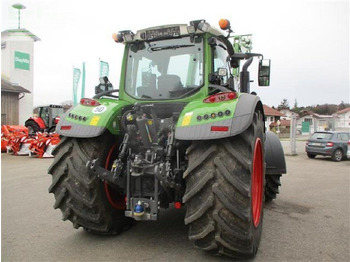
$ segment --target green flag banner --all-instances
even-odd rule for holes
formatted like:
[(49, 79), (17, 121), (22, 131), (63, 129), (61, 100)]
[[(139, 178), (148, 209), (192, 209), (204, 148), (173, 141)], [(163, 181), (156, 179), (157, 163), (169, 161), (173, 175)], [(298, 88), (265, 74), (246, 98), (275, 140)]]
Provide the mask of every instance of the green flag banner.
[(74, 68), (73, 69), (73, 100), (74, 106), (77, 105), (77, 92), (80, 79), (81, 72), (80, 69)]
[(81, 96), (81, 98), (84, 98), (85, 96), (85, 79), (86, 75), (85, 68), (85, 62), (83, 62), (82, 81)]
[(109, 64), (106, 62), (100, 60), (100, 77), (107, 76), (108, 78), (109, 72)]

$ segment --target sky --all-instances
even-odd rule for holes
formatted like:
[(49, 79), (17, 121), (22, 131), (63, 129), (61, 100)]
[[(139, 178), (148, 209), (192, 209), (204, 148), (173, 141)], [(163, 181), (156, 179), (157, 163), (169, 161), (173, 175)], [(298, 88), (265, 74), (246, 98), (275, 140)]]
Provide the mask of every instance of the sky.
[(86, 84), (85, 97), (92, 97), (99, 78), (99, 59), (108, 62), (110, 67), (109, 79), (116, 88), (119, 84), (121, 64), (124, 45), (115, 43), (111, 37), (113, 33), (127, 29), (135, 32), (140, 29), (159, 25), (188, 23), (192, 20), (204, 19), (214, 27), (218, 27), (218, 21), (222, 18), (229, 19), (235, 34), (253, 34), (253, 52), (262, 53), (265, 58), (271, 59), (271, 87), (257, 87), (257, 61), (251, 67), (251, 90), (257, 92), (265, 105), (277, 106), (286, 98), (292, 108), (296, 100), (299, 106), (322, 104), (338, 104), (342, 101), (349, 104), (349, 1), (285, 0), (275, 1), (231, 0), (222, 2), (178, 0), (174, 1), (154, 0), (115, 1), (101, 0), (97, 1), (69, 0), (2, 0), (1, 9), (1, 31), (17, 28), (17, 11), (10, 6), (15, 3), (21, 3), (27, 7), (21, 13), (21, 27), (27, 29), (42, 39), (34, 45), (34, 105), (55, 104), (72, 99), (73, 67), (82, 68), (82, 63), (86, 62)]

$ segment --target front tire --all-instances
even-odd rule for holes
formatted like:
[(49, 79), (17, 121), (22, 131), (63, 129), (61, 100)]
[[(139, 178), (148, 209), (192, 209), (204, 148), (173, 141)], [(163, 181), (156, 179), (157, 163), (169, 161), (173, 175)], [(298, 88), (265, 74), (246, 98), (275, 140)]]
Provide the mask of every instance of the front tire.
[(49, 192), (54, 194), (55, 198), (54, 209), (59, 208), (62, 212), (64, 221), (69, 219), (73, 224), (74, 228), (82, 227), (87, 231), (93, 233), (107, 235), (114, 235), (130, 227), (132, 223), (132, 219), (124, 217), (124, 210), (118, 210), (112, 207), (106, 196), (105, 187), (102, 181), (96, 176), (89, 173), (86, 165), (87, 161), (97, 158), (105, 160), (108, 154), (109, 148), (112, 143), (111, 136), (104, 135), (96, 138), (85, 138), (87, 139), (63, 137), (59, 145), (54, 149), (53, 154), (55, 158), (48, 171), (52, 176), (52, 183), (49, 188)]
[(186, 182), (186, 190), (183, 200), (187, 207), (187, 211), (185, 219), (185, 224), (189, 225), (189, 239), (194, 241), (195, 246), (210, 253), (242, 258), (253, 257), (257, 252), (261, 237), (263, 216), (262, 205), (264, 193), (264, 128), (261, 112), (256, 112), (250, 127), (241, 134), (234, 137), (211, 141), (195, 141), (188, 150), (189, 165), (184, 175)]

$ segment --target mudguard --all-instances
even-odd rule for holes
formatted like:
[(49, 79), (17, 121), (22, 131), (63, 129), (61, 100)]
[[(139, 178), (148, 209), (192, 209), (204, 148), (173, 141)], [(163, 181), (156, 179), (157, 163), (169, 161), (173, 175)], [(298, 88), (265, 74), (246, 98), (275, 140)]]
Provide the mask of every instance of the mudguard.
[(207, 140), (223, 138), (233, 136), (241, 133), (248, 128), (251, 123), (256, 107), (259, 107), (263, 113), (263, 107), (259, 97), (258, 96), (244, 93), (240, 93), (238, 99), (216, 103), (205, 103), (202, 101), (195, 101), (188, 104), (181, 113), (175, 131), (175, 138), (181, 140)]
[(27, 122), (30, 121), (34, 121), (40, 128), (41, 129), (45, 129), (46, 127), (45, 123), (41, 117), (31, 117), (25, 122), (25, 126), (27, 126)]
[(95, 107), (90, 106), (78, 105), (70, 110), (62, 117), (58, 123), (56, 128), (56, 132), (63, 136), (71, 137), (84, 138), (96, 137), (102, 134), (107, 128), (113, 135), (119, 135), (121, 131), (119, 129), (118, 116), (120, 116), (122, 108), (123, 108), (131, 104), (123, 100), (106, 99), (99, 99), (100, 105)]
[(265, 151), (266, 173), (266, 175), (281, 174), (285, 174), (286, 172), (286, 166), (283, 148), (279, 139), (277, 135), (270, 131), (266, 131)]

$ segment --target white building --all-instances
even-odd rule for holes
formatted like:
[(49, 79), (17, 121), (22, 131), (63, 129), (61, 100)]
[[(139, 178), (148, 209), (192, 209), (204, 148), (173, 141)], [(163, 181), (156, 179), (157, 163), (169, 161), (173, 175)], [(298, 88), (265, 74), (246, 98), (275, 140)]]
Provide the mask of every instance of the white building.
[(336, 128), (339, 129), (350, 130), (350, 108), (346, 108), (344, 109), (339, 111), (334, 114), (333, 114), (336, 118), (337, 116)]
[(8, 81), (13, 85), (23, 87), (31, 93), (26, 93), (24, 97), (19, 100), (19, 124), (24, 125), (26, 119), (32, 116), (33, 108), (33, 80), (34, 58), (34, 42), (41, 40), (39, 38), (26, 29), (16, 29), (12, 30), (8, 30), (1, 32), (1, 61), (2, 77)]
[(304, 111), (301, 115), (297, 120), (297, 130), (303, 134), (311, 134), (317, 131), (337, 130), (336, 129), (336, 123), (338, 120), (337, 116), (331, 115), (321, 115), (314, 113), (310, 111)]
[(299, 116), (298, 114), (294, 112), (289, 109), (282, 109), (278, 111), (284, 115), (284, 116), (281, 117), (281, 119), (286, 120), (291, 120), (291, 119), (294, 114), (297, 118)]
[(281, 119), (280, 118), (285, 116), (285, 115), (278, 111), (264, 104), (263, 106), (265, 117), (265, 124), (266, 130), (270, 130), (270, 126), (272, 123), (276, 122)]

